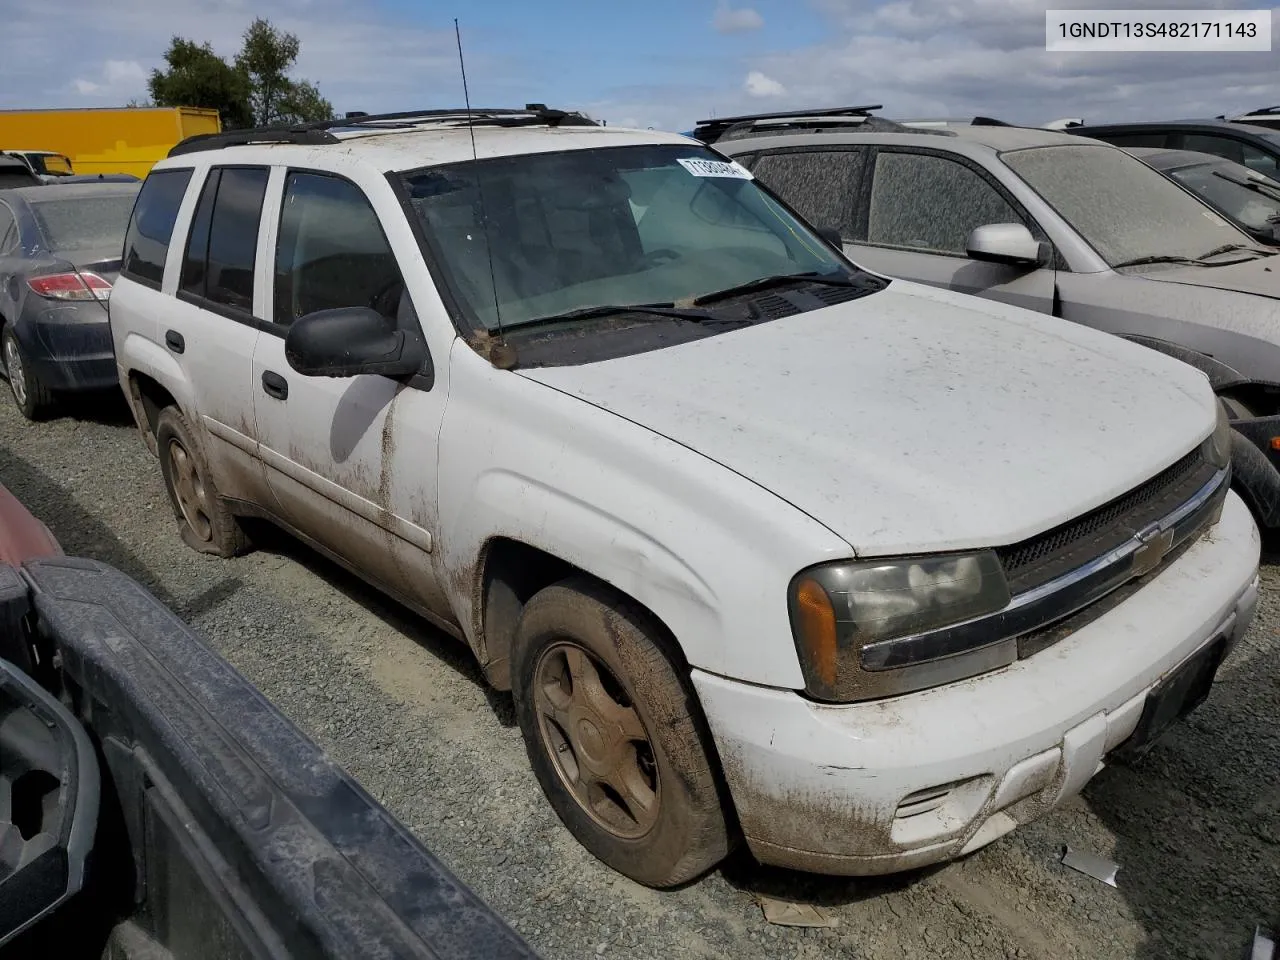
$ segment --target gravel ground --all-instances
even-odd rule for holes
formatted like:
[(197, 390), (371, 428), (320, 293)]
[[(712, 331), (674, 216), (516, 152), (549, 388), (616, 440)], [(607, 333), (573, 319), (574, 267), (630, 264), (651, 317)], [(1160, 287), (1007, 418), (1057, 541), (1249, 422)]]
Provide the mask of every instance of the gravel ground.
[[(550, 960), (577, 958), (933, 958), (1237, 958), (1257, 922), (1280, 922), (1280, 557), (1267, 557), (1259, 619), (1202, 709), (1168, 735), (1138, 767), (1106, 769), (1075, 802), (957, 864), (882, 880), (832, 879), (762, 868), (743, 855), (680, 892), (656, 893), (612, 874), (573, 842), (545, 803), (528, 766), (508, 697), (488, 692), (465, 650), (286, 536), (258, 529), (259, 551), (230, 562), (202, 557), (181, 545), (155, 461), (147, 454), (121, 401), (95, 399), (46, 424), (30, 425), (5, 400), (0, 402), (0, 480), (50, 526), (69, 552), (104, 559), (137, 578), (206, 635), (211, 643), (381, 801)], [(759, 893), (817, 904), (839, 920), (834, 929), (802, 930), (766, 924), (755, 899)], [(1111, 857), (1123, 865), (1117, 890), (1058, 865), (1062, 843)]]

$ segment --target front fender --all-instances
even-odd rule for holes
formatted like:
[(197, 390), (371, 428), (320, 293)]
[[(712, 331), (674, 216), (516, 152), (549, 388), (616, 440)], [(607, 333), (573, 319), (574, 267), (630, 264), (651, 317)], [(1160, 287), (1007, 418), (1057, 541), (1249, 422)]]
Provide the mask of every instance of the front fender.
[(539, 549), (595, 576), (644, 605), (670, 630), (691, 666), (755, 683), (795, 689), (803, 686), (787, 609), (787, 585), (794, 574), (810, 564), (853, 555), (849, 546), (820, 524), (767, 491), (690, 450), (626, 420), (515, 373), (494, 369), (463, 344), (453, 350), (450, 398), (440, 436), (441, 575), (453, 611), (475, 647), (479, 587), (478, 566), (489, 541), (502, 536)]

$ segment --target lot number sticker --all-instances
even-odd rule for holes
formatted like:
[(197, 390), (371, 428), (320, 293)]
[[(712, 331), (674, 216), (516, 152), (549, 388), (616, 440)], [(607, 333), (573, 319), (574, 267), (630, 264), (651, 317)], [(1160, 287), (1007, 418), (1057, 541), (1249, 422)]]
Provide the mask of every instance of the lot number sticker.
[(689, 172), (693, 175), (699, 177), (728, 178), (748, 180), (754, 179), (752, 174), (735, 161), (724, 162), (701, 159), (687, 159), (679, 158), (678, 162)]

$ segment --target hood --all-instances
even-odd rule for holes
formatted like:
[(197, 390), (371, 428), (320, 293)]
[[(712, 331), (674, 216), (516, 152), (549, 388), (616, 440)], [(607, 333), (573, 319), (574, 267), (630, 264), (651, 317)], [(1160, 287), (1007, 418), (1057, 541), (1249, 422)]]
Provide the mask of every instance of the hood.
[(1280, 299), (1280, 254), (1219, 266), (1179, 266), (1169, 269), (1159, 269), (1142, 275), (1144, 279), (1228, 290)]
[(575, 366), (529, 369), (521, 375), (567, 393), (656, 432), (748, 478), (825, 525), (864, 556), (1009, 544), (1044, 531), (1128, 491), (1185, 455), (1214, 429), (1215, 401), (1203, 374), (1150, 350), (1079, 326), (1009, 306), (898, 280), (886, 290), (849, 303), (629, 357)]

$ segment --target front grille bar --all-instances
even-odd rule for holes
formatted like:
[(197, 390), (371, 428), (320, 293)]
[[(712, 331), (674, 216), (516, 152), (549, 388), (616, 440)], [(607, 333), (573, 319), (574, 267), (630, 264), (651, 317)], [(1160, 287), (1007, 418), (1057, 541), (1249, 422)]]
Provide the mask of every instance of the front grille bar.
[(1044, 628), (1092, 604), (1130, 580), (1151, 572), (1161, 559), (1207, 527), (1218, 516), (1229, 487), (1230, 467), (1220, 470), (1184, 503), (1116, 548), (1044, 584), (1018, 594), (1001, 611), (930, 632), (868, 644), (861, 650), (861, 665), (870, 672), (905, 668), (1006, 642), (1021, 635)]

